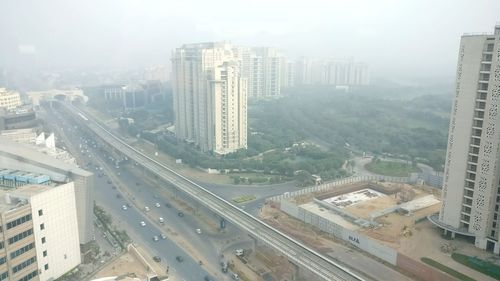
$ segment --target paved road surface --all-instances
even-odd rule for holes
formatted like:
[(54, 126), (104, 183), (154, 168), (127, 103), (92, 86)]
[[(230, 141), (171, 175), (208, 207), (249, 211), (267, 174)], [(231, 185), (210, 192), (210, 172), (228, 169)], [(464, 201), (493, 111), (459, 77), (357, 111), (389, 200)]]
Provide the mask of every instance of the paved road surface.
[[(112, 216), (118, 228), (126, 230), (131, 238), (153, 254), (162, 257), (162, 264), (166, 267), (168, 264), (170, 273), (178, 280), (203, 280), (205, 276), (210, 275), (203, 267), (199, 265), (198, 260), (192, 260), (181, 247), (171, 240), (167, 239), (156, 242), (151, 238), (155, 235), (160, 235), (164, 230), (149, 222), (147, 216), (141, 211), (133, 207), (123, 211), (122, 206), (128, 203), (123, 196), (117, 199), (118, 190), (112, 188), (113, 184), (108, 184), (108, 177), (96, 177), (95, 197), (98, 204), (102, 205)], [(51, 114), (47, 116), (53, 122), (59, 122), (67, 135), (73, 143), (79, 143), (79, 135), (77, 131), (62, 120)], [(178, 217), (176, 212), (164, 212), (165, 219), (176, 225), (190, 228), (192, 234), (194, 228), (186, 226), (190, 220), (188, 216), (182, 218)], [(209, 247), (209, 243), (201, 243), (200, 237), (195, 237), (199, 240), (200, 248), (208, 257), (215, 255)], [(83, 154), (79, 151), (80, 157), (84, 157), (90, 161), (94, 161), (97, 153), (92, 152)], [(130, 173), (124, 172), (122, 176), (127, 177), (126, 181), (135, 183)], [(148, 196), (154, 199), (153, 195), (147, 192), (143, 192), (143, 197), (138, 197), (142, 200), (147, 200)], [(180, 263), (176, 260), (176, 256), (182, 256), (184, 261)], [(141, 227), (140, 221), (145, 221), (147, 226)], [(194, 239), (190, 242), (197, 243)], [(144, 187), (145, 190), (151, 187)], [(91, 157), (87, 157), (90, 153)]]

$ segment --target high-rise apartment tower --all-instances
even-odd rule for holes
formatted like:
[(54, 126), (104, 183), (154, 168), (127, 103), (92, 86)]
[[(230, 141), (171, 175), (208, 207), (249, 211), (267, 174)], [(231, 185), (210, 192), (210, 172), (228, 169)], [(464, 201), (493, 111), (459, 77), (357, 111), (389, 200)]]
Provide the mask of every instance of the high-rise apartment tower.
[(500, 116), (499, 112), (500, 96), (500, 26), (497, 25), (493, 34), (471, 35), (463, 35), (460, 42), (454, 101), (452, 108), (442, 194), (443, 202), (439, 217), (430, 218), (433, 222), (454, 236), (456, 234), (474, 237), (476, 247), (500, 253), (500, 246), (498, 242), (500, 229), (499, 213), (500, 203)]
[(192, 142), (203, 151), (211, 151), (217, 154), (226, 154), (247, 147), (247, 79), (242, 77), (241, 70), (242, 59), (239, 52), (232, 45), (225, 43), (201, 43), (184, 45), (173, 52), (172, 63), (172, 76), (174, 100), (175, 122), (175, 130), (177, 138)]

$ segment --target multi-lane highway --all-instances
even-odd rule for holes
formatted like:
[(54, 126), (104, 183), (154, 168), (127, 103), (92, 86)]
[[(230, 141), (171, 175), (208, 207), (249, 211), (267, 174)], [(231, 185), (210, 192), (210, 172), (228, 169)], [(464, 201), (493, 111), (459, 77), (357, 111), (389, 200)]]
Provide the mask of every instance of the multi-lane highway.
[[(92, 141), (85, 138), (83, 132), (77, 129), (57, 115), (49, 112), (43, 117), (59, 130), (58, 135), (63, 139), (65, 144), (71, 146), (72, 154), (77, 157), (81, 165), (89, 163), (86, 168), (96, 171), (96, 187), (95, 192), (97, 203), (105, 209), (113, 218), (113, 224), (122, 230), (126, 230), (130, 237), (153, 256), (159, 256), (161, 260), (161, 265), (164, 269), (169, 268), (169, 276), (176, 280), (204, 280), (204, 276), (216, 276), (216, 280), (227, 280), (230, 278), (220, 273), (218, 260), (212, 257), (218, 257), (219, 249), (215, 249), (209, 231), (204, 231), (202, 235), (196, 233), (195, 229), (200, 228), (204, 229), (188, 211), (183, 217), (178, 217), (178, 210), (174, 203), (156, 194), (154, 189), (149, 182), (128, 171), (127, 167), (115, 168), (114, 162), (109, 160), (105, 152), (90, 145)], [(189, 243), (196, 248), (196, 258), (175, 238), (180, 235), (191, 242)], [(176, 257), (181, 256), (184, 262), (177, 262)], [(150, 212), (144, 212), (144, 206), (149, 206)], [(205, 260), (203, 266), (199, 266), (199, 259)], [(159, 217), (164, 219), (164, 225), (158, 222)], [(102, 234), (98, 231), (95, 234), (98, 239)], [(160, 241), (154, 241), (153, 236), (158, 236)], [(167, 235), (166, 239), (161, 238), (162, 233)], [(130, 190), (133, 200), (127, 195)], [(140, 221), (145, 221), (145, 226), (141, 226)], [(155, 203), (160, 203), (160, 207), (156, 207)], [(127, 189), (126, 193), (120, 189)], [(127, 206), (126, 211), (122, 206)], [(115, 250), (109, 250), (111, 253)]]
[(135, 161), (160, 178), (174, 185), (179, 189), (212, 211), (240, 228), (266, 244), (280, 252), (296, 264), (313, 272), (320, 278), (324, 280), (365, 280), (352, 270), (338, 263), (291, 237), (279, 231), (244, 211), (227, 201), (178, 173), (161, 163), (151, 158), (132, 147), (118, 137), (114, 135), (96, 121), (90, 116), (86, 116), (83, 112), (71, 104), (65, 103), (61, 103), (68, 113), (71, 114), (98, 137), (124, 155), (130, 159)]

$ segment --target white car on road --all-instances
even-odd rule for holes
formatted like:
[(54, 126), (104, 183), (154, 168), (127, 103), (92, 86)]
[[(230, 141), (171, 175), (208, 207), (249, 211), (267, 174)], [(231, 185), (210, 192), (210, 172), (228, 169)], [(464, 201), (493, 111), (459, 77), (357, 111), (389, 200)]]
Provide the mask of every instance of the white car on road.
[(141, 221), (140, 224), (142, 227), (146, 226), (146, 223), (143, 221)]

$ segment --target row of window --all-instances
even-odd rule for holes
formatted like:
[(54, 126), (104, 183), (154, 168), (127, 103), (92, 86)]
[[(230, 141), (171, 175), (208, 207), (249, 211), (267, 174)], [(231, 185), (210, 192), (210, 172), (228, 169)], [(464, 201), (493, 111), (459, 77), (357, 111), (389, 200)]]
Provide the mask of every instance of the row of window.
[(6, 261), (6, 256), (2, 257), (0, 259), (0, 265), (3, 265)]
[(19, 271), (36, 262), (36, 256), (33, 257), (13, 267), (12, 270), (13, 273), (17, 273)]
[(17, 257), (34, 248), (34, 243), (31, 243), (15, 251), (10, 253), (11, 260)]
[(38, 270), (36, 270), (28, 274), (22, 278), (17, 281), (27, 281), (32, 279), (38, 275)]
[(3, 249), (4, 247), (4, 241), (1, 241), (0, 244), (0, 249)]
[(26, 215), (17, 219), (7, 223), (7, 229), (10, 229), (17, 226), (29, 221), (31, 221), (33, 215), (29, 214), (27, 215)]
[(14, 236), (8, 239), (9, 245), (14, 243), (27, 237), (33, 234), (33, 229), (29, 229)]

